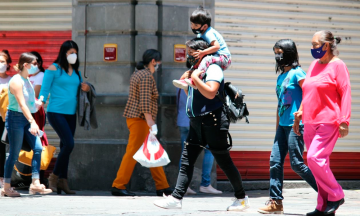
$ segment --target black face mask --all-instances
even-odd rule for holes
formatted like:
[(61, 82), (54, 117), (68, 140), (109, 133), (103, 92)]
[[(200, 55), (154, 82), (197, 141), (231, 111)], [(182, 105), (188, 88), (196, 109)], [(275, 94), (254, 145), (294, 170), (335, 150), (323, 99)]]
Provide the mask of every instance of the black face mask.
[(190, 55), (187, 55), (187, 61), (192, 67), (196, 65), (197, 64), (199, 60), (198, 59), (194, 59), (196, 58)]
[(200, 29), (204, 26), (203, 25), (199, 28), (197, 29), (192, 29), (193, 33), (196, 34), (201, 34), (204, 32)]
[(283, 53), (279, 53), (281, 54), (275, 54), (275, 59), (278, 65), (283, 66), (285, 66), (285, 60), (283, 56)]

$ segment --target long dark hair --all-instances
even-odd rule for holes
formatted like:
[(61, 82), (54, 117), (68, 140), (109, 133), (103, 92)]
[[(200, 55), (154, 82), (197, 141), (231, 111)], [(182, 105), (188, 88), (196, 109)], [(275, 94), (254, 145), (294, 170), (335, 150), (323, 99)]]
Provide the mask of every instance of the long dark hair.
[(10, 70), (10, 63), (12, 63), (12, 59), (11, 58), (8, 50), (3, 50), (0, 52), (0, 56), (4, 56), (5, 59), (7, 64), (7, 71)]
[(36, 56), (37, 58), (37, 60), (39, 71), (44, 72), (45, 70), (43, 67), (43, 60), (40, 54), (36, 51), (31, 51), (30, 53)]
[(53, 62), (57, 64), (67, 72), (65, 73), (69, 73), (69, 64), (67, 60), (67, 56), (66, 55), (67, 51), (73, 48), (77, 51), (77, 56), (78, 56), (76, 61), (75, 64), (72, 64), (72, 68), (75, 70), (76, 74), (80, 77), (79, 70), (78, 72), (79, 64), (79, 51), (78, 46), (74, 41), (70, 40), (66, 41), (61, 45), (59, 53), (57, 59)]
[(160, 52), (157, 50), (153, 49), (149, 49), (145, 51), (142, 58), (142, 61), (138, 62), (136, 66), (137, 69), (140, 70), (144, 69), (154, 58), (156, 62), (157, 61), (161, 61), (162, 57)]
[(29, 63), (27, 64), (34, 62), (32, 61), (36, 60), (36, 56), (31, 53), (22, 53), (20, 56), (17, 66), (16, 64), (14, 67), (15, 70), (19, 70), (20, 73), (24, 68), (24, 63)]
[(280, 72), (281, 73), (285, 72), (284, 71), (284, 66), (291, 66), (292, 68), (296, 68), (297, 66), (301, 66), (299, 63), (299, 58), (296, 45), (295, 42), (290, 39), (281, 39), (274, 44), (273, 50), (275, 50), (275, 48), (282, 49), (283, 51), (283, 56), (285, 64), (283, 65), (279, 65), (277, 62), (275, 68), (276, 73)]

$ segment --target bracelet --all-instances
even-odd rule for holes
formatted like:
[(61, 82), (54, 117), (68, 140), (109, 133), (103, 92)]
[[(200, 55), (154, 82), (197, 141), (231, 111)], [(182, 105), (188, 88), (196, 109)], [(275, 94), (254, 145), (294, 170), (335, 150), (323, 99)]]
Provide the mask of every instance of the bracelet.
[(34, 122), (34, 119), (30, 119), (28, 120), (30, 124)]

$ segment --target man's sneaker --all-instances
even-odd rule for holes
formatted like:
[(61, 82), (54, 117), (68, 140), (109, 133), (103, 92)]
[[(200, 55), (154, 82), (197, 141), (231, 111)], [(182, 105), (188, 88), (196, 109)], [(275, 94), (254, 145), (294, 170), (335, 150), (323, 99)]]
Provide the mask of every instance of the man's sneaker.
[(242, 211), (249, 208), (250, 206), (250, 204), (248, 196), (244, 196), (246, 197), (243, 199), (239, 199), (235, 198), (232, 200), (234, 200), (233, 204), (228, 207), (227, 210), (228, 211)]
[(171, 195), (167, 196), (164, 195), (163, 199), (158, 200), (154, 201), (154, 203), (153, 204), (159, 207), (166, 209), (181, 209), (182, 207), (182, 200), (177, 199), (172, 196)]
[(265, 204), (267, 206), (261, 207), (263, 208), (258, 209), (258, 213), (259, 212), (263, 214), (283, 214), (283, 207), (282, 200), (269, 199)]
[(187, 78), (183, 80), (191, 87), (195, 89), (197, 89), (196, 85), (193, 81), (192, 78), (188, 78), (187, 80)]
[(185, 195), (193, 195), (198, 194), (196, 192), (189, 187), (188, 187), (186, 192)]
[(183, 80), (173, 80), (173, 85), (178, 88), (182, 89), (187, 90), (189, 85)]
[(220, 191), (214, 188), (210, 185), (206, 187), (202, 186), (200, 186), (200, 192), (204, 193), (215, 194), (222, 194), (222, 191)]

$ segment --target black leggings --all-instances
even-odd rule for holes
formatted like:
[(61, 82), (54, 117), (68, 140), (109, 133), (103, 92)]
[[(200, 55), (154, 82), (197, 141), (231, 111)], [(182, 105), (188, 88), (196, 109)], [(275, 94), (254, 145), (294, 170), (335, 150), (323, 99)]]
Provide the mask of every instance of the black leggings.
[(57, 158), (53, 173), (61, 178), (67, 179), (69, 161), (71, 153), (74, 147), (74, 137), (76, 126), (76, 115), (71, 115), (48, 112), (47, 114), (48, 120), (50, 124), (56, 132), (60, 139), (60, 152)]
[[(6, 155), (6, 145), (4, 144), (0, 141), (0, 178), (3, 178), (4, 176), (4, 170)], [(0, 117), (0, 137), (2, 136), (4, 129), (5, 125), (5, 121), (4, 123)]]
[(208, 145), (208, 146), (212, 152), (215, 159), (220, 168), (223, 170), (233, 187), (235, 192), (235, 197), (239, 199), (245, 198), (245, 191), (242, 184), (242, 180), (239, 172), (232, 160), (228, 151), (220, 153), (216, 153), (228, 148), (227, 136), (229, 125), (229, 121), (221, 108), (206, 115), (193, 118), (190, 118), (190, 128), (187, 140), (189, 144), (184, 147), (181, 160), (181, 165), (176, 186), (172, 196), (178, 199), (182, 199), (191, 181), (193, 175), (194, 167), (197, 158), (203, 149), (200, 145), (204, 146)]

